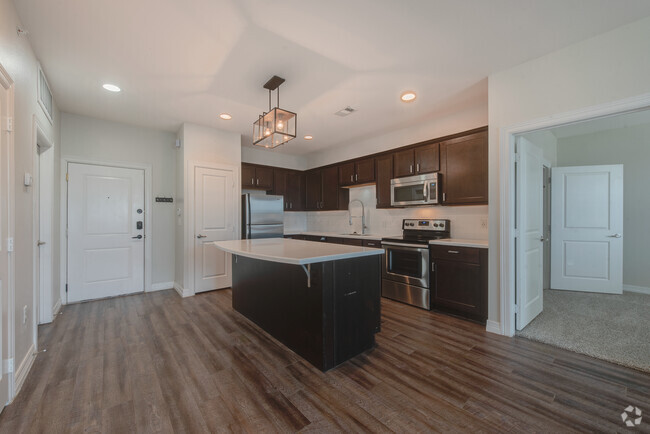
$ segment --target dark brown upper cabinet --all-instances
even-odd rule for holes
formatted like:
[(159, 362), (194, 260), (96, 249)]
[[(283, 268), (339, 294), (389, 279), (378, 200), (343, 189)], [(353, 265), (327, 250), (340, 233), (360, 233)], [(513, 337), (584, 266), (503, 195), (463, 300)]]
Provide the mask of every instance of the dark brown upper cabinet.
[(393, 170), (395, 178), (408, 176), (435, 172), (440, 170), (440, 150), (439, 143), (430, 143), (394, 153), (394, 165)]
[(339, 166), (339, 184), (342, 186), (348, 186), (360, 184), (365, 184), (373, 182), (375, 179), (375, 162), (374, 158), (368, 158), (346, 163)]
[(302, 211), (304, 208), (304, 176), (301, 171), (279, 168), (274, 168), (274, 185), (273, 194), (284, 196), (284, 205), (285, 211)]
[(273, 189), (274, 173), (273, 167), (255, 165), (246, 163), (242, 163), (241, 169), (242, 173), (242, 188), (253, 188), (267, 190)]
[(332, 166), (321, 169), (314, 170), (307, 172), (305, 179), (305, 196), (306, 194), (305, 207), (308, 210), (336, 210), (340, 207), (347, 207), (349, 196), (349, 190), (339, 188), (339, 173), (338, 166)]
[(376, 170), (376, 188), (377, 208), (387, 208), (391, 206), (391, 181), (393, 178), (393, 157), (392, 153), (387, 155), (382, 155), (377, 157), (375, 162)]
[(486, 130), (478, 133), (460, 137), (445, 141), (440, 144), (442, 182), (442, 203), (446, 205), (481, 204), (488, 204), (488, 134)]

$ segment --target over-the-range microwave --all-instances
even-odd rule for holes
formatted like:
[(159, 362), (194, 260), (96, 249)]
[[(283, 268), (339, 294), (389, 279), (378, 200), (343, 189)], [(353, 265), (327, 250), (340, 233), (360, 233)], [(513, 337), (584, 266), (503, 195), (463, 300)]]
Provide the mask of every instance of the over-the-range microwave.
[(427, 174), (391, 179), (391, 206), (415, 206), (439, 204), (439, 173), (431, 173)]

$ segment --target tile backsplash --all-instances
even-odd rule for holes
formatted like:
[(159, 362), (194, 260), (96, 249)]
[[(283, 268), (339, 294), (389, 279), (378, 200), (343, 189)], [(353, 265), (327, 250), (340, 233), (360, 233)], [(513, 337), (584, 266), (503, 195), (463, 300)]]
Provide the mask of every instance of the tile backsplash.
[[(488, 236), (487, 222), (488, 216), (488, 205), (464, 206), (436, 206), (416, 207), (397, 209), (376, 209), (375, 185), (371, 186), (359, 187), (350, 189), (350, 201), (357, 199), (364, 203), (366, 219), (367, 233), (382, 235), (395, 235), (401, 233), (401, 226), (403, 218), (434, 218), (449, 219), (451, 223), (451, 237), (456, 238), (487, 240)], [(361, 219), (353, 216), (361, 216), (361, 206), (357, 201), (351, 204), (352, 220), (351, 225), (348, 211), (304, 212), (285, 213), (285, 232), (302, 232), (307, 231), (341, 233), (361, 232)]]

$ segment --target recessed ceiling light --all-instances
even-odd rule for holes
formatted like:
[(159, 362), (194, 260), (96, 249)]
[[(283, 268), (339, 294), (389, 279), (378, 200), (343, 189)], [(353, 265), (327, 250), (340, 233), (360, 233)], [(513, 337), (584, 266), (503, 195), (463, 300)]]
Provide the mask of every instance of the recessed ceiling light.
[(104, 84), (103, 87), (106, 90), (113, 92), (120, 92), (121, 90), (118, 86), (111, 84)]
[(309, 135), (305, 135), (304, 138), (306, 140), (312, 140), (313, 138), (313, 136)]
[(226, 113), (222, 113), (218, 116), (222, 119), (225, 120), (231, 120), (232, 118), (232, 116), (230, 114)]
[(415, 100), (416, 98), (416, 93), (412, 91), (406, 91), (401, 94), (400, 99), (404, 102), (410, 102)]

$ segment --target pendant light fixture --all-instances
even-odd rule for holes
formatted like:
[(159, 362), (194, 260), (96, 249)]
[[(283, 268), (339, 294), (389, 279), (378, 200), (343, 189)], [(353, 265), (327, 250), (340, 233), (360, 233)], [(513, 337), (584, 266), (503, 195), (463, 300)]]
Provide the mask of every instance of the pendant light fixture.
[[(297, 114), (280, 108), (279, 105), (279, 87), (285, 80), (279, 76), (274, 76), (262, 86), (269, 91), (269, 111), (261, 114), (258, 119), (253, 125), (253, 144), (259, 146), (267, 148), (274, 148), (287, 142), (295, 138), (296, 134)], [(277, 103), (275, 108), (271, 108), (272, 91), (276, 90)]]

